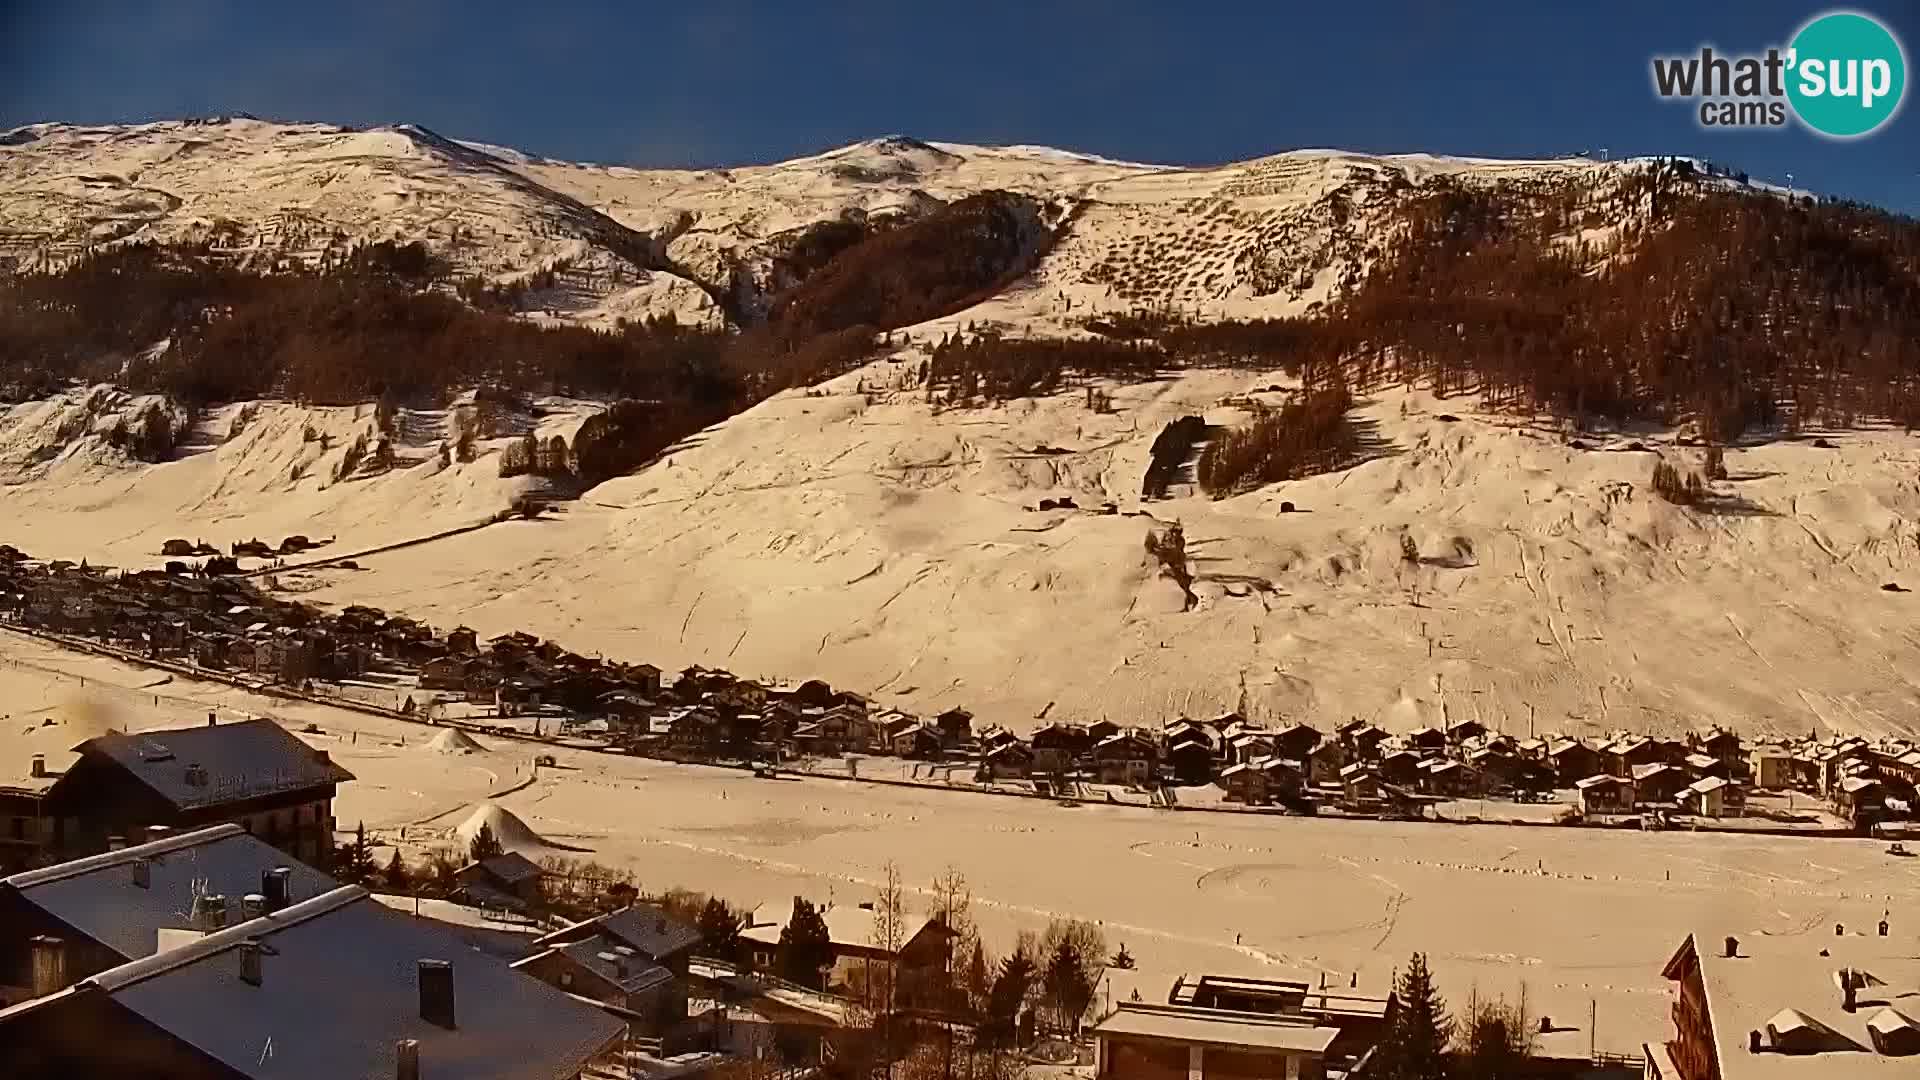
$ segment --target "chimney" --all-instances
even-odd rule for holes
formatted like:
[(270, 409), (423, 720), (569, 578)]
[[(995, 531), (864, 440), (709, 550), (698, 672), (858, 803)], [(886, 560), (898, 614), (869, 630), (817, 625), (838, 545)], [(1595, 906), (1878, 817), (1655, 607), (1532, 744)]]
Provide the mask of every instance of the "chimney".
[(398, 1040), (395, 1045), (396, 1061), (396, 1080), (420, 1080), (418, 1043), (415, 1039)]
[(1731, 935), (1727, 935), (1724, 940), (1724, 956), (1727, 958), (1734, 958), (1738, 956), (1739, 943), (1737, 938)]
[(280, 911), (294, 902), (291, 893), (291, 870), (287, 867), (277, 867), (262, 874), (262, 889), (266, 902), (266, 911), (270, 913)]
[(35, 779), (42, 779), (48, 776), (45, 754), (34, 754), (31, 759), (30, 776)]
[(149, 843), (166, 839), (173, 834), (169, 827), (162, 825), (154, 825), (146, 828), (143, 842)]
[(242, 921), (248, 921), (259, 918), (265, 914), (266, 908), (265, 896), (257, 893), (243, 895), (242, 902)]
[(241, 980), (251, 986), (259, 987), (263, 985), (262, 944), (258, 939), (249, 938), (239, 946), (240, 976)]
[(1848, 1013), (1854, 1013), (1857, 1009), (1857, 988), (1853, 973), (1849, 970), (1844, 970), (1839, 974), (1843, 993), (1842, 1009)]
[(210, 711), (207, 715), (207, 726), (212, 727), (216, 726), (217, 720), (217, 716), (215, 711)]
[(1885, 937), (1889, 936), (1890, 929), (1890, 925), (1888, 920), (1884, 918), (1878, 922), (1878, 936)]
[(449, 1030), (456, 1029), (454, 983), (454, 970), (451, 963), (443, 960), (421, 959), (417, 963), (420, 1019)]
[(208, 783), (207, 773), (199, 763), (189, 763), (186, 767), (184, 781), (189, 787), (206, 787)]
[(66, 943), (58, 937), (42, 935), (30, 940), (32, 976), (32, 992), (34, 997), (41, 997), (64, 990), (68, 985), (66, 974)]
[(125, 836), (108, 836), (108, 851), (118, 851), (123, 850), (128, 846)]
[(137, 887), (144, 889), (151, 888), (151, 866), (149, 860), (143, 858), (135, 861), (132, 865), (132, 883)]
[(1755, 1029), (1749, 1031), (1748, 1047), (1751, 1054), (1759, 1054), (1764, 1050), (1762, 1033), (1759, 1030)]
[(1835, 923), (1835, 936), (1840, 936), (1844, 935), (1844, 924), (1840, 923)]

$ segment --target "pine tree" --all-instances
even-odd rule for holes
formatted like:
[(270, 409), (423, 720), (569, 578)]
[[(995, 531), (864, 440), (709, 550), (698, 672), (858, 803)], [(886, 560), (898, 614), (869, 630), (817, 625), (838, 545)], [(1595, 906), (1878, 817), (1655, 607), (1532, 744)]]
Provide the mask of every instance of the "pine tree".
[(824, 976), (833, 959), (830, 934), (817, 908), (803, 898), (796, 897), (792, 914), (779, 939), (776, 963), (776, 973), (787, 980), (816, 989), (824, 989)]
[(398, 893), (406, 891), (410, 884), (410, 873), (400, 849), (396, 846), (384, 872), (385, 883), (388, 890)]
[(472, 838), (469, 845), (469, 861), (476, 863), (500, 856), (505, 852), (502, 845), (488, 824), (483, 823)]
[(1024, 950), (1017, 950), (1004, 961), (989, 993), (986, 1022), (982, 1033), (993, 1046), (1010, 1046), (1014, 1042), (1021, 1008), (1034, 982), (1035, 972), (1034, 963)]
[(1424, 953), (1415, 953), (1395, 984), (1399, 1007), (1378, 1050), (1378, 1077), (1382, 1080), (1449, 1080), (1450, 1072), (1447, 1048), (1452, 1036), (1453, 1025), (1435, 986)]
[(984, 944), (976, 937), (967, 967), (965, 979), (968, 1001), (975, 1012), (984, 1012), (987, 1006), (992, 986)]
[(363, 821), (356, 828), (355, 839), (346, 852), (344, 864), (339, 868), (339, 877), (347, 883), (364, 885), (372, 881), (376, 868), (366, 837)]
[(697, 922), (707, 955), (720, 959), (731, 960), (737, 955), (741, 920), (722, 899), (714, 897), (708, 899), (699, 914)]

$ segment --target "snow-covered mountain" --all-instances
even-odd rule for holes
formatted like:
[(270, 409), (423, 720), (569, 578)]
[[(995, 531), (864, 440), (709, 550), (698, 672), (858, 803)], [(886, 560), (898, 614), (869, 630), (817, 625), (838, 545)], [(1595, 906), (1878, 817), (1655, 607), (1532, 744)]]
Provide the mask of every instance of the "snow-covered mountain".
[(844, 221), (866, 229), (895, 216), (916, 217), (964, 196), (997, 189), (1029, 197), (1072, 224), (1044, 264), (1017, 291), (971, 318), (1060, 324), (1093, 311), (1163, 307), (1211, 317), (1289, 314), (1322, 297), (1339, 272), (1364, 258), (1365, 230), (1348, 224), (1379, 193), (1439, 172), (1499, 179), (1560, 176), (1622, 166), (1580, 161), (1508, 162), (1412, 155), (1376, 157), (1310, 149), (1204, 170), (1129, 163), (1042, 147), (985, 147), (888, 136), (777, 164), (706, 170), (654, 170), (553, 161), (501, 147), (457, 141), (412, 124), (370, 129), (225, 118), (122, 126), (33, 125), (0, 135), (0, 264), (35, 266), (94, 246), (131, 241), (198, 242), (263, 268), (339, 257), (356, 243), (423, 241), (462, 273), (505, 285), (558, 267), (562, 285), (528, 299), (533, 315), (595, 324), (668, 312), (689, 323), (752, 318), (783, 283), (778, 264), (816, 226)]

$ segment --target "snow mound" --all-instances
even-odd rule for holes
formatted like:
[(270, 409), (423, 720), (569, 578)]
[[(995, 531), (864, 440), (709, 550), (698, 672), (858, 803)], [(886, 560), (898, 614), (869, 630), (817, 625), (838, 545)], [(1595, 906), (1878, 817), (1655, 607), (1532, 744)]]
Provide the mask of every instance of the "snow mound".
[(488, 828), (504, 850), (511, 851), (545, 850), (557, 847), (536, 832), (515, 814), (494, 802), (486, 801), (479, 804), (455, 830), (455, 835), (463, 846), (470, 845), (483, 826)]
[(465, 754), (485, 751), (486, 747), (463, 731), (457, 728), (448, 728), (436, 735), (426, 746), (429, 751), (445, 754)]

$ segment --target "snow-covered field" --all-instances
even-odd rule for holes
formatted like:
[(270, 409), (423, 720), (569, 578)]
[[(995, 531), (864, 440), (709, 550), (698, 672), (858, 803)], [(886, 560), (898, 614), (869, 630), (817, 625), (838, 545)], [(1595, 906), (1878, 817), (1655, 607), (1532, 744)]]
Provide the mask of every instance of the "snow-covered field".
[[(1556, 431), (1473, 413), (1470, 402), (1385, 390), (1359, 408), (1373, 439), (1371, 459), (1350, 469), (1221, 501), (1190, 494), (1142, 504), (1138, 489), (1154, 436), (1189, 411), (1226, 424), (1243, 416), (1229, 400), (1277, 381), (1270, 373), (1199, 372), (1114, 390), (1114, 412), (1093, 414), (1075, 394), (987, 409), (934, 411), (903, 381), (912, 365), (881, 362), (812, 391), (783, 395), (707, 431), (650, 468), (598, 486), (543, 521), (518, 521), (358, 560), (358, 568), (281, 572), (278, 588), (323, 604), (365, 603), (488, 634), (523, 628), (577, 649), (676, 669), (692, 662), (766, 677), (821, 678), (927, 714), (956, 704), (1019, 730), (1047, 719), (1152, 723), (1234, 709), (1331, 728), (1358, 714), (1399, 730), (1470, 715), (1509, 732), (1683, 731), (1718, 722), (1750, 734), (1826, 731), (1881, 735), (1917, 731), (1912, 594), (1881, 587), (1920, 589), (1919, 447), (1897, 431), (1830, 433), (1831, 448), (1784, 441), (1730, 450), (1718, 508), (1689, 512), (1656, 499), (1646, 485), (1657, 453), (1694, 468), (1700, 452), (1648, 435), (1572, 443)], [(331, 454), (372, 423), (364, 410), (263, 405), (234, 438), (162, 465), (131, 464), (88, 443), (39, 462), (40, 406), (20, 406), (0, 421), (9, 481), (4, 539), (38, 556), (153, 566), (163, 539), (337, 538), (322, 555), (339, 556), (488, 519), (526, 480), (500, 480), (491, 450), (470, 464), (421, 463), (366, 478), (332, 478)], [(1143, 553), (1147, 529), (1181, 519), (1200, 579), (1194, 612)], [(1034, 511), (1040, 499), (1066, 497), (1079, 509)], [(1403, 559), (1402, 536), (1411, 537), (1420, 561)]]
[[(1062, 914), (1099, 920), (1112, 947), (1124, 943), (1140, 968), (1112, 975), (1112, 994), (1159, 999), (1179, 972), (1291, 973), (1379, 989), (1413, 950), (1429, 951), (1448, 997), (1459, 1004), (1471, 989), (1515, 996), (1523, 983), (1533, 1008), (1566, 1029), (1544, 1039), (1547, 1050), (1585, 1053), (1590, 1001), (1597, 1007), (1600, 1048), (1632, 1051), (1670, 1029), (1661, 964), (1687, 932), (1791, 935), (1815, 950), (1833, 922), (1868, 928), (1891, 906), (1896, 933), (1920, 872), (1867, 841), (1241, 817), (1094, 806), (1065, 809), (1043, 802), (809, 779), (762, 781), (737, 772), (559, 749), (557, 766), (497, 802), (547, 839), (588, 851), (586, 858), (632, 866), (648, 889), (683, 885), (782, 910), (796, 893), (848, 906), (870, 899), (887, 859), (898, 861), (908, 886), (923, 887), (949, 865), (968, 877), (990, 947), (1004, 951), (1016, 931)], [(206, 708), (277, 715), (293, 729), (316, 723), (322, 732), (305, 736), (357, 774), (336, 805), (343, 828), (362, 822), (384, 844), (405, 834), (415, 850), (445, 844), (480, 799), (523, 782), (532, 763), (528, 745), (494, 742), (476, 754), (434, 748), (429, 729), (319, 706), (269, 701), (216, 685), (179, 680), (154, 687), (155, 674), (0, 633), (0, 694), (13, 705), (0, 721), (0, 777), (11, 778), (35, 749), (63, 767), (58, 748), (115, 722), (139, 728), (202, 722)]]

